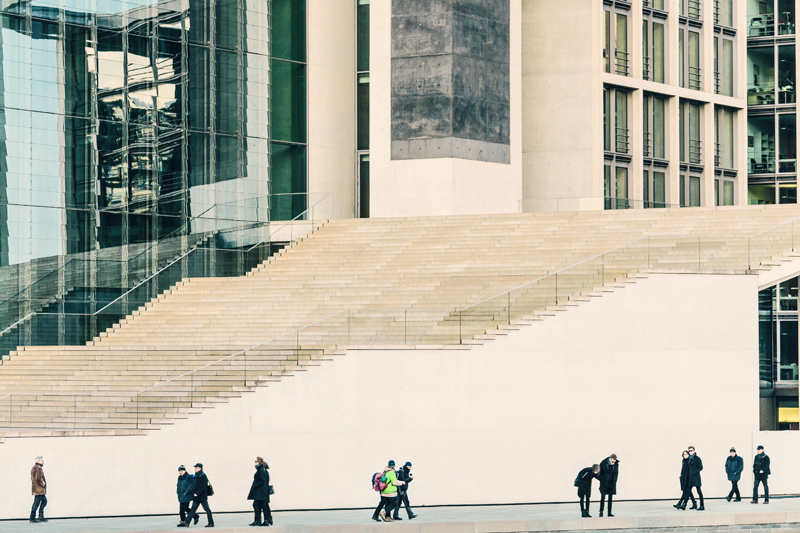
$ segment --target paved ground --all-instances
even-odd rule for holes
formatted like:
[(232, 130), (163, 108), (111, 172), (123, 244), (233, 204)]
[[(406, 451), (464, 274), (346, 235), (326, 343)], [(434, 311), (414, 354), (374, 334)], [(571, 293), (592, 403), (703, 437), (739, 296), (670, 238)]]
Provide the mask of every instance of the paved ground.
[[(598, 503), (592, 502), (592, 519), (581, 520), (578, 504), (557, 504), (506, 506), (416, 508), (419, 518), (390, 524), (371, 522), (371, 510), (340, 511), (274, 512), (275, 527), (270, 530), (355, 532), (384, 530), (390, 528), (400, 531), (494, 532), (598, 530), (718, 526), (729, 526), (738, 531), (750, 524), (775, 524), (800, 523), (800, 498), (773, 498), (769, 505), (752, 505), (745, 500), (740, 503), (729, 503), (724, 500), (706, 500), (706, 511), (679, 511), (670, 506), (675, 502), (616, 502), (614, 506), (615, 518), (597, 518)], [(176, 527), (178, 519), (174, 517), (145, 517), (143, 518), (54, 519), (44, 524), (32, 524), (27, 521), (0, 521), (0, 532), (11, 533), (36, 531), (44, 533), (75, 533), (187, 531)], [(252, 521), (252, 513), (220, 514), (215, 517), (216, 531), (259, 531), (246, 526)], [(190, 528), (195, 531), (207, 522), (202, 514), (199, 526)]]

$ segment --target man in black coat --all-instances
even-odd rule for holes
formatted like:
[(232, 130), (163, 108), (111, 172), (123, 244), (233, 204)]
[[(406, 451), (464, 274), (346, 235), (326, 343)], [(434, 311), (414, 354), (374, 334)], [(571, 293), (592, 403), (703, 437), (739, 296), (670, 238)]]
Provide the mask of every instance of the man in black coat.
[(599, 474), (601, 499), (599, 516), (603, 517), (606, 496), (608, 496), (608, 517), (613, 517), (612, 511), (613, 497), (616, 493), (616, 485), (618, 477), (618, 459), (615, 454), (611, 454), (608, 458), (604, 459), (600, 464), (600, 472)]
[(759, 483), (763, 484), (764, 492), (764, 504), (769, 504), (769, 490), (767, 480), (771, 472), (770, 469), (770, 458), (765, 454), (763, 445), (757, 447), (758, 454), (755, 457), (753, 467), (754, 479), (753, 500), (750, 502), (757, 505), (758, 501), (758, 491)]
[(413, 513), (410, 507), (407, 493), (409, 484), (413, 479), (413, 475), (411, 472), (412, 465), (410, 462), (406, 462), (404, 466), (397, 472), (397, 477), (398, 481), (402, 481), (406, 483), (398, 487), (398, 491), (397, 502), (395, 506), (393, 520), (402, 520), (399, 516), (400, 504), (405, 505), (409, 520), (417, 517), (417, 515)]
[(597, 463), (592, 466), (582, 469), (579, 473), (575, 481), (575, 484), (578, 488), (578, 494), (580, 501), (581, 513), (582, 517), (590, 517), (589, 510), (591, 491), (591, 485), (594, 478), (599, 477), (600, 471), (600, 467)]
[[(271, 525), (271, 518), (268, 514), (269, 488), (268, 481), (269, 477), (265, 467), (264, 461), (261, 457), (257, 457), (255, 461), (255, 466), (256, 470), (249, 494), (247, 499), (253, 501), (253, 507), (255, 514), (255, 521), (248, 525), (252, 526)], [(261, 518), (263, 510), (264, 522)]]
[(203, 466), (200, 462), (194, 465), (195, 471), (194, 482), (189, 492), (193, 498), (192, 508), (187, 516), (185, 521), (181, 521), (178, 527), (189, 527), (189, 524), (196, 514), (198, 509), (201, 505), (206, 512), (208, 523), (205, 527), (214, 527), (212, 512), (208, 504), (208, 493), (209, 481), (207, 476), (203, 471)]
[(695, 447), (691, 446), (687, 449), (690, 455), (688, 464), (689, 474), (689, 493), (691, 496), (692, 488), (696, 487), (700, 504), (699, 508), (693, 503), (692, 509), (696, 509), (700, 511), (704, 511), (704, 500), (701, 488), (701, 477), (700, 473), (703, 468), (702, 460), (696, 454)]
[[(176, 490), (179, 503), (180, 522), (184, 522), (188, 513), (192, 499), (192, 494), (188, 492), (191, 490), (194, 481), (194, 477), (186, 472), (186, 468), (182, 464), (178, 469), (179, 475), (177, 482)], [(194, 524), (196, 525), (200, 518), (196, 515), (194, 517)]]

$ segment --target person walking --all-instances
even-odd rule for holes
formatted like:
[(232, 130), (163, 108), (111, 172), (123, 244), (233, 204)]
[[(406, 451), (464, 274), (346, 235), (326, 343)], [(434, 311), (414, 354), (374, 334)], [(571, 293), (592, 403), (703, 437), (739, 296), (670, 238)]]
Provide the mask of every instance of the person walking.
[[(253, 500), (253, 507), (255, 514), (255, 518), (253, 523), (249, 524), (251, 526), (268, 526), (272, 525), (272, 519), (269, 507), (269, 475), (267, 471), (268, 466), (261, 456), (255, 459), (255, 467), (256, 471), (247, 500)], [(263, 523), (261, 518), (263, 511)]]
[[(176, 490), (179, 503), (179, 509), (180, 521), (184, 522), (189, 511), (190, 505), (192, 498), (190, 491), (194, 482), (194, 475), (188, 474), (184, 465), (180, 465), (178, 469), (179, 475), (177, 481), (177, 488)], [(199, 517), (195, 514), (194, 521), (195, 525), (198, 523)]]
[(726, 498), (728, 502), (731, 502), (734, 495), (736, 496), (735, 502), (741, 502), (741, 497), (738, 486), (738, 482), (740, 479), (743, 468), (743, 459), (737, 455), (735, 448), (731, 448), (729, 457), (726, 460), (725, 468), (728, 479), (731, 483), (731, 490)]
[(757, 448), (758, 453), (754, 459), (753, 471), (754, 475), (754, 484), (752, 504), (758, 504), (758, 493), (759, 483), (763, 484), (764, 492), (764, 504), (769, 504), (769, 490), (767, 481), (768, 477), (771, 473), (770, 468), (770, 458), (764, 453), (764, 447), (759, 445)]
[(600, 509), (599, 516), (603, 518), (606, 495), (608, 498), (608, 517), (613, 517), (612, 511), (613, 497), (616, 493), (616, 486), (618, 477), (619, 463), (617, 456), (612, 454), (600, 463), (600, 468), (599, 479), (600, 483), (599, 488), (601, 495)]
[(208, 504), (208, 491), (210, 484), (207, 476), (204, 472), (202, 463), (198, 463), (194, 465), (195, 471), (193, 484), (189, 492), (192, 496), (193, 502), (191, 509), (185, 520), (181, 521), (177, 527), (189, 527), (189, 523), (197, 514), (197, 510), (201, 505), (206, 513), (208, 522), (205, 527), (215, 527), (212, 512)]
[(682, 465), (680, 477), (681, 497), (678, 503), (674, 507), (680, 510), (686, 510), (686, 505), (690, 498), (692, 503), (692, 509), (697, 507), (689, 485), (689, 461), (690, 455), (688, 451), (684, 450), (682, 453)]
[(700, 505), (697, 507), (694, 502), (691, 508), (700, 511), (704, 511), (704, 499), (701, 487), (702, 486), (700, 473), (703, 469), (702, 460), (696, 454), (695, 447), (691, 446), (687, 449), (690, 455), (688, 464), (689, 472), (689, 493), (691, 494), (693, 487), (697, 489), (698, 496)]
[(372, 519), (376, 521), (393, 522), (392, 513), (397, 502), (397, 494), (398, 486), (402, 486), (404, 482), (398, 480), (394, 468), (396, 464), (394, 460), (390, 460), (384, 470), (384, 476), (386, 479), (386, 486), (381, 492), (381, 500), (373, 515)]
[[(46, 492), (47, 484), (43, 470), (44, 460), (43, 456), (37, 456), (31, 471), (32, 493), (34, 499), (30, 515), (30, 523), (49, 522), (44, 516), (44, 509), (47, 504)], [(38, 508), (38, 520), (36, 516)]]
[(585, 468), (580, 471), (575, 481), (575, 486), (579, 487), (577, 492), (580, 499), (581, 516), (584, 518), (590, 518), (589, 510), (592, 480), (600, 475), (600, 467), (597, 463), (589, 467)]
[(411, 462), (406, 462), (402, 468), (397, 473), (398, 480), (404, 482), (404, 485), (399, 486), (398, 489), (397, 503), (394, 509), (393, 520), (402, 520), (399, 516), (400, 506), (404, 505), (410, 520), (417, 517), (410, 508), (408, 497), (408, 487), (413, 478), (411, 471), (412, 466)]

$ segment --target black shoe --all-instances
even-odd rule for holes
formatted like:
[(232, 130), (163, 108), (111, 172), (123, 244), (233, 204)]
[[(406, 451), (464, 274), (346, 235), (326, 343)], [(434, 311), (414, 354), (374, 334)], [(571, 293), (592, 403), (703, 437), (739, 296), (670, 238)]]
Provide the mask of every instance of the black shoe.
[(680, 510), (682, 505), (679, 501), (679, 503), (675, 504), (673, 507), (679, 510)]
[[(769, 500), (764, 500), (763, 504), (769, 504)], [(42, 521), (41, 518), (40, 521)]]
[(41, 523), (45, 523), (49, 521), (43, 517), (39, 517), (38, 521)]
[(750, 504), (751, 503), (752, 504), (756, 504), (759, 502), (756, 500), (751, 500)]
[(216, 527), (214, 523), (210, 523), (205, 526), (207, 528), (211, 527), (210, 528)]
[(393, 520), (397, 521), (400, 520), (404, 520), (397, 515), (395, 515), (394, 517), (393, 515)]
[(741, 502), (742, 500), (741, 498), (737, 498), (732, 501), (736, 502)]
[(39, 520), (35, 518), (31, 518), (30, 521), (32, 523), (38, 523), (39, 521)]
[(179, 527), (189, 527), (189, 524), (183, 521), (182, 521), (176, 526)]
[(253, 527), (254, 526), (261, 526), (262, 524), (262, 522), (258, 521), (254, 521), (254, 522), (249, 524), (249, 526)]
[(680, 509), (684, 511), (686, 510), (686, 505), (688, 504), (684, 503), (682, 505), (681, 503)]
[(614, 517), (614, 515), (609, 511), (607, 515), (607, 517)]
[(581, 516), (582, 518), (586, 518), (587, 517), (587, 513), (585, 511), (581, 511)]
[(409, 519), (413, 519), (417, 517), (419, 515), (417, 515), (413, 513), (409, 513), (408, 517)]
[(693, 502), (692, 507), (691, 506), (690, 510), (694, 510), (698, 508), (696, 502)]
[(193, 520), (195, 526), (196, 525), (197, 525), (199, 521), (199, 516), (197, 515), (196, 514)]
[(732, 495), (731, 497), (730, 495), (726, 497), (727, 501), (730, 502), (732, 501)]
[(705, 510), (704, 505), (701, 504), (697, 509), (699, 511), (703, 511)]
[(373, 515), (372, 520), (379, 522), (381, 522), (382, 521), (379, 516), (375, 515)]

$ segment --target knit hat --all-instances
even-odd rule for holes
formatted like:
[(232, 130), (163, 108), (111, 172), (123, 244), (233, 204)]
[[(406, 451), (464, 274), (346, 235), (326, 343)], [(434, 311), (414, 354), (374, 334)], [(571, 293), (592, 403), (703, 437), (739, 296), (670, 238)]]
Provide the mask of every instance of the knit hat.
[(186, 467), (184, 465), (180, 465), (178, 468), (178, 471), (186, 471)]
[(203, 464), (201, 463), (197, 463), (193, 466), (196, 468), (198, 468), (198, 467), (202, 469), (203, 468)]
[(388, 463), (388, 466), (391, 467), (395, 467), (395, 462), (394, 460), (390, 460)]
[(736, 452), (735, 448), (731, 448), (730, 451), (731, 452)]
[(410, 462), (406, 462), (404, 466), (407, 467), (412, 467), (412, 463)]
[(765, 448), (761, 445), (760, 444), (757, 448), (757, 450), (762, 450)]

